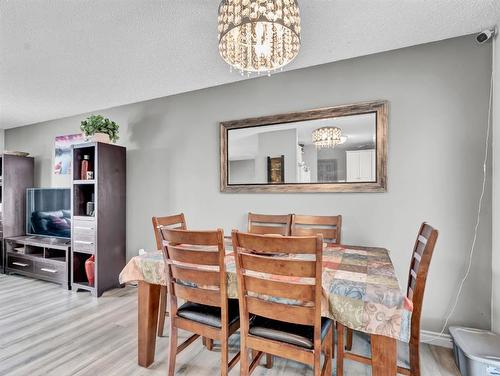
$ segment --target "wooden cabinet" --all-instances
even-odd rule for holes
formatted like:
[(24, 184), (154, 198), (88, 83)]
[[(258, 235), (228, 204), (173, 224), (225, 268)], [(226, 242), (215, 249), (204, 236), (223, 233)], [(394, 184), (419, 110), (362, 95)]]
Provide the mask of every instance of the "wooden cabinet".
[(0, 272), (3, 272), (6, 265), (6, 254), (3, 249), (4, 245), (3, 239), (5, 238), (24, 235), (26, 228), (26, 189), (34, 186), (34, 159), (31, 157), (27, 157), (5, 154), (0, 154), (0, 255)]
[[(120, 286), (118, 277), (126, 262), (126, 245), (125, 241), (126, 233), (126, 148), (114, 145), (102, 143), (86, 143), (73, 146), (72, 213), (72, 290), (84, 290), (89, 291), (96, 296), (100, 296), (107, 290)], [(90, 283), (85, 268), (85, 261), (94, 256), (94, 284)], [(81, 168), (83, 159), (88, 160), (88, 170), (94, 174), (88, 175), (88, 179), (82, 179)]]
[(374, 149), (365, 150), (346, 151), (346, 182), (371, 182), (376, 181), (376, 154)]

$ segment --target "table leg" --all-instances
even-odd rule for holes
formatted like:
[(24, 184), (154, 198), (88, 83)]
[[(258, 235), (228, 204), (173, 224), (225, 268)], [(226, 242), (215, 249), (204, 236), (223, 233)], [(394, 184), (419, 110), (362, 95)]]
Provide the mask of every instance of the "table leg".
[(164, 334), (164, 328), (165, 320), (168, 315), (167, 310), (167, 290), (166, 286), (161, 286), (160, 291), (159, 313), (158, 320), (158, 337), (162, 337)]
[(371, 335), (372, 372), (372, 376), (392, 376), (397, 375), (397, 343), (396, 339), (390, 338), (385, 336)]
[(158, 314), (160, 294), (160, 285), (150, 284), (140, 280), (138, 290), (138, 364), (143, 367), (149, 367), (154, 361), (155, 354), (156, 336), (158, 318)]

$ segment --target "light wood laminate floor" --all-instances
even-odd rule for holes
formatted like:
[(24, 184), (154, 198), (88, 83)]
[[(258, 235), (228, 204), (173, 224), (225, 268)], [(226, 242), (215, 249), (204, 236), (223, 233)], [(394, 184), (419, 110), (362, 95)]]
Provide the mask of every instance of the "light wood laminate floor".
[[(148, 370), (137, 366), (137, 289), (131, 286), (111, 291), (97, 299), (84, 292), (76, 293), (64, 290), (57, 285), (27, 278), (0, 274), (0, 376), (35, 376), (39, 375), (68, 376), (115, 376), (164, 376), (167, 372), (166, 362), (168, 343), (167, 336), (157, 340), (156, 361)], [(176, 374), (186, 376), (215, 375), (219, 373), (219, 351), (216, 345), (212, 353), (202, 347), (199, 340), (178, 356)], [(423, 375), (442, 376), (459, 375), (453, 361), (451, 350), (434, 346), (422, 345), (422, 359)], [(288, 360), (276, 359), (274, 369), (257, 368), (253, 375), (268, 376), (313, 374), (308, 367)], [(346, 361), (345, 376), (370, 375), (370, 368), (359, 364)], [(356, 337), (354, 345), (356, 351), (364, 352), (369, 349), (368, 343), (360, 337)], [(239, 339), (235, 334), (230, 342), (233, 355), (238, 351)], [(235, 366), (230, 375), (239, 375), (239, 367)], [(181, 332), (182, 338), (188, 335)]]

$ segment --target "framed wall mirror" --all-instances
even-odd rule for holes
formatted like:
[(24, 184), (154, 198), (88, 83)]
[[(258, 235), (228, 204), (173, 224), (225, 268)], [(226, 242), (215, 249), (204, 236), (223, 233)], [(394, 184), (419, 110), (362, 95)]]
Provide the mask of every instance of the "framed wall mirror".
[(220, 187), (223, 192), (386, 192), (387, 176), (387, 124), (388, 104), (386, 100), (369, 102), (256, 118), (224, 122), (220, 123)]

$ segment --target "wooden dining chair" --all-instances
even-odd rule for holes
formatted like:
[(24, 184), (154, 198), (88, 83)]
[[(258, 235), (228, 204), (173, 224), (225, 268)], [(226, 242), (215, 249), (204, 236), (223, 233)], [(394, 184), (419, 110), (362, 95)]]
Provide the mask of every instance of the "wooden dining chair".
[[(271, 237), (239, 232), (234, 230), (232, 234), (233, 247), (235, 251), (241, 322), (240, 338), (241, 350), (241, 375), (246, 376), (252, 373), (264, 353), (290, 359), (313, 366), (315, 376), (332, 374), (332, 355), (333, 349), (331, 320), (321, 317), (322, 275), (322, 258), (323, 242), (321, 236), (311, 237)], [(248, 350), (252, 350), (252, 362), (249, 361)], [(323, 365), (321, 368), (321, 352), (325, 354)], [(298, 254), (302, 257), (294, 259), (290, 257)]]
[[(323, 241), (329, 244), (340, 244), (341, 240), (342, 215), (334, 216), (301, 215), (295, 214), (292, 215), (291, 232), (291, 236), (315, 236), (319, 234), (323, 235)], [(352, 344), (352, 332), (347, 332), (347, 342)], [(336, 336), (334, 332), (332, 336)]]
[[(239, 360), (240, 352), (229, 362), (228, 351), (228, 338), (240, 328), (238, 300), (228, 299), (225, 260), (225, 251), (223, 230), (211, 231), (192, 231), (161, 228), (163, 250), (166, 264), (168, 297), (170, 304), (170, 344), (168, 360), (168, 375), (173, 376), (175, 372), (176, 355), (182, 351), (200, 336), (212, 340), (218, 340), (221, 344), (221, 375), (225, 376)], [(178, 346), (178, 328), (195, 334)], [(178, 298), (187, 301), (178, 308)]]
[[(185, 230), (187, 227), (185, 217), (183, 213), (162, 217), (153, 217), (152, 220), (153, 228), (156, 242), (157, 250), (162, 250), (162, 241), (161, 228), (166, 227)], [(167, 290), (166, 286), (161, 286), (160, 294), (160, 298), (158, 320), (158, 327), (157, 334), (160, 338), (164, 332), (164, 328), (165, 320), (168, 315), (167, 306)]]
[[(410, 368), (398, 367), (398, 373), (403, 375), (420, 376), (420, 324), (424, 295), (428, 272), (434, 249), (438, 236), (438, 231), (424, 222), (421, 226), (415, 243), (410, 264), (409, 275), (407, 289), (407, 298), (413, 303), (413, 310), (411, 318), (411, 331), (409, 344)], [(342, 376), (343, 362), (344, 358), (360, 362), (371, 365), (371, 359), (348, 351), (344, 351), (343, 341), (345, 327), (338, 323), (337, 328), (338, 339), (337, 348), (337, 375)], [(352, 332), (351, 329), (347, 329)]]
[(290, 228), (292, 216), (290, 214), (284, 215), (276, 215), (256, 214), (249, 212), (248, 215), (248, 227), (247, 229), (248, 233), (257, 234), (273, 234), (286, 236), (290, 235)]
[(320, 234), (323, 236), (324, 242), (334, 244), (340, 244), (341, 242), (342, 215), (334, 216), (297, 215), (297, 214), (292, 215), (291, 232), (291, 236), (314, 236)]

